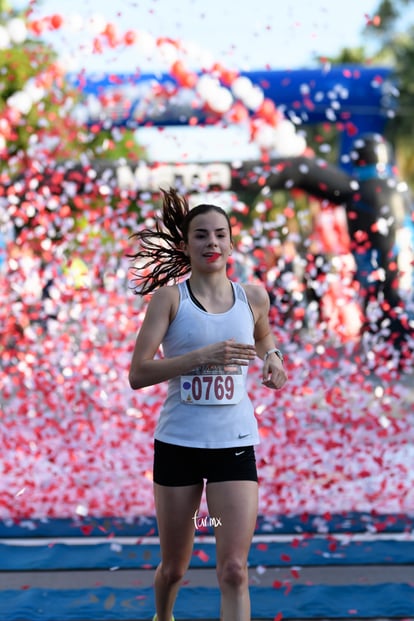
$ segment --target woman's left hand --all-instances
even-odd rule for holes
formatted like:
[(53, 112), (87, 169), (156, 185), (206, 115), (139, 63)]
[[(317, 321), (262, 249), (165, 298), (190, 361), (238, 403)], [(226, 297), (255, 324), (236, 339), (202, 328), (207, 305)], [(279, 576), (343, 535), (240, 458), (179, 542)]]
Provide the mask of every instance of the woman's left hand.
[(278, 389), (282, 388), (285, 384), (287, 380), (287, 374), (282, 361), (276, 356), (269, 356), (265, 361), (263, 365), (263, 375), (262, 384), (267, 387), (273, 389)]

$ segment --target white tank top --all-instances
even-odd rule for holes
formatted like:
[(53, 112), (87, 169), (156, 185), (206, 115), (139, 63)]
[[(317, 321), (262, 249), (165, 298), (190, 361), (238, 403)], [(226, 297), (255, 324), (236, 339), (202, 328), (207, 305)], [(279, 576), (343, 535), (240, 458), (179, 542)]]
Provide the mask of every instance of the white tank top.
[[(154, 437), (158, 440), (183, 446), (206, 448), (219, 448), (243, 446), (257, 444), (259, 440), (258, 428), (253, 406), (246, 389), (248, 367), (239, 365), (223, 366), (204, 365), (182, 376), (169, 379), (167, 397), (160, 414)], [(213, 343), (233, 338), (239, 343), (254, 344), (254, 318), (243, 287), (237, 283), (232, 283), (234, 295), (234, 304), (227, 312), (215, 314), (209, 313), (199, 307), (190, 297), (186, 283), (178, 284), (180, 300), (177, 313), (170, 325), (162, 345), (165, 357), (173, 357)]]

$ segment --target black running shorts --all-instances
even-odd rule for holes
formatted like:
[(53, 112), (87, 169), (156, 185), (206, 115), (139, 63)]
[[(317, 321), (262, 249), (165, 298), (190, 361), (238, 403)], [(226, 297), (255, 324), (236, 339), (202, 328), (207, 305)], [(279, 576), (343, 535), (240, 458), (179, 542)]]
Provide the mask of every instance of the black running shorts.
[(184, 486), (202, 483), (205, 478), (207, 483), (240, 480), (258, 481), (255, 454), (253, 446), (212, 449), (187, 447), (170, 444), (155, 439), (154, 449), (153, 479), (155, 483), (166, 486)]

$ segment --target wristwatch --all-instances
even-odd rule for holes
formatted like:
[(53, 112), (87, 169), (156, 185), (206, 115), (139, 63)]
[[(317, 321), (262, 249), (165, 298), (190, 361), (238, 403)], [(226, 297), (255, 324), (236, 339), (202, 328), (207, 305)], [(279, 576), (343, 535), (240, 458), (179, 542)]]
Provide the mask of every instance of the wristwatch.
[(284, 357), (282, 353), (279, 349), (275, 348), (273, 348), (269, 350), (264, 354), (264, 360), (265, 362), (270, 354), (275, 353), (282, 363), (284, 362)]

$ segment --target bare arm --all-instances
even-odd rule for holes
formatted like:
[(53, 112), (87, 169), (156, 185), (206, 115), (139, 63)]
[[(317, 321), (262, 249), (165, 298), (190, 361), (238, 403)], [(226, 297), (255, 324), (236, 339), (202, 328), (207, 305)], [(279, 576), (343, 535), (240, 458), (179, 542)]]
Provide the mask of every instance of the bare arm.
[(250, 345), (238, 343), (231, 339), (202, 347), (181, 355), (168, 358), (155, 358), (178, 306), (178, 292), (176, 287), (166, 287), (158, 290), (154, 293), (148, 306), (144, 320), (136, 340), (129, 373), (129, 381), (131, 388), (136, 389), (159, 383), (186, 373), (203, 364), (228, 364), (236, 361), (240, 364), (247, 365), (255, 356), (255, 349)]
[(283, 387), (287, 380), (287, 375), (283, 363), (275, 353), (266, 356), (266, 352), (277, 347), (269, 322), (269, 316), (270, 304), (268, 294), (264, 287), (255, 285), (246, 285), (245, 289), (255, 317), (255, 345), (257, 354), (264, 362), (262, 372), (262, 383), (270, 388), (279, 389)]

